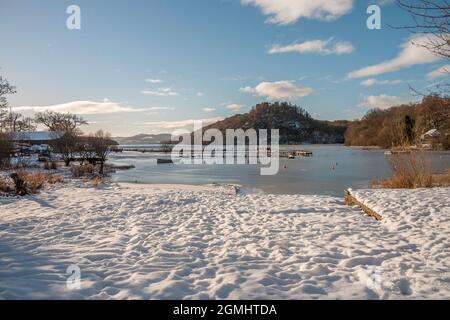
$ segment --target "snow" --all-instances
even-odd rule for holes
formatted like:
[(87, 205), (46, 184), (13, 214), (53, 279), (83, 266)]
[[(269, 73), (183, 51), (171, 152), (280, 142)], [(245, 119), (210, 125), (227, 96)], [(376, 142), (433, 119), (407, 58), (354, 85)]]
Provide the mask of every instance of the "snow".
[[(81, 182), (70, 181), (62, 187), (55, 185), (34, 196), (17, 199), (0, 199), (0, 298), (9, 299), (61, 298), (66, 299), (340, 299), (373, 299), (450, 298), (449, 189), (407, 190), (351, 190), (353, 195), (384, 217), (381, 223), (365, 215), (359, 209), (344, 205), (342, 198), (324, 196), (249, 194), (236, 194), (234, 186), (208, 186), (202, 187), (162, 185), (108, 184), (97, 188), (87, 187)], [(67, 267), (77, 265), (81, 271), (81, 289), (67, 288)]]
[(382, 190), (364, 190), (350, 191), (357, 200), (383, 216), (382, 226), (391, 233), (398, 233), (398, 237), (403, 237), (415, 253), (409, 257), (405, 257), (405, 263), (409, 267), (403, 271), (410, 276), (413, 284), (421, 289), (424, 293), (428, 291), (436, 291), (444, 287), (450, 292), (450, 188), (434, 188), (432, 189), (404, 189)]

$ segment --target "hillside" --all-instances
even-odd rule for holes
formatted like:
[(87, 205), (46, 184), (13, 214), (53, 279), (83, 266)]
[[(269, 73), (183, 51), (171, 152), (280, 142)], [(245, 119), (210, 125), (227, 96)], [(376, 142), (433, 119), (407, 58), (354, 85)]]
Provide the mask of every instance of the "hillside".
[(141, 134), (130, 137), (114, 137), (113, 139), (122, 145), (130, 145), (151, 144), (157, 144), (171, 139), (171, 135), (169, 134)]
[(246, 130), (251, 128), (256, 129), (280, 129), (280, 144), (311, 143), (321, 143), (325, 144), (338, 143), (344, 143), (344, 135), (348, 122), (346, 121), (322, 121), (313, 119), (304, 109), (288, 103), (275, 103), (262, 103), (254, 106), (249, 113), (236, 115), (210, 125), (203, 129), (215, 128), (225, 133), (225, 129), (242, 129)]
[(407, 145), (420, 144), (423, 134), (432, 129), (437, 129), (440, 134), (433, 142), (438, 147), (444, 149), (450, 148), (450, 99), (433, 96), (424, 97), (420, 103), (398, 106), (383, 110), (378, 109), (370, 110), (361, 120), (353, 121), (349, 124), (345, 137), (347, 145), (354, 146), (376, 146), (387, 148), (394, 146), (402, 146)]

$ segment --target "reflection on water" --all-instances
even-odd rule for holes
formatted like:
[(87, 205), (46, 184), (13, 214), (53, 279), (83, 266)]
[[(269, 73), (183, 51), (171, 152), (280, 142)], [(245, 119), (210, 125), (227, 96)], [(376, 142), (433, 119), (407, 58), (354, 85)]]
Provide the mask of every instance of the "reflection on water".
[[(293, 159), (280, 159), (280, 169), (278, 174), (274, 176), (261, 176), (259, 165), (196, 165), (156, 164), (156, 159), (162, 155), (151, 153), (125, 153), (111, 156), (111, 162), (118, 164), (129, 164), (134, 165), (135, 169), (119, 171), (112, 176), (113, 181), (127, 182), (177, 184), (195, 184), (228, 183), (242, 185), (247, 191), (262, 191), (267, 193), (286, 194), (323, 194), (341, 196), (346, 188), (366, 188), (371, 180), (388, 177), (391, 173), (387, 157), (382, 150), (365, 150), (334, 145), (303, 145), (285, 147), (313, 151), (313, 157), (300, 157)], [(429, 154), (429, 158), (434, 168), (441, 170), (450, 167), (450, 153), (443, 153), (434, 152)]]

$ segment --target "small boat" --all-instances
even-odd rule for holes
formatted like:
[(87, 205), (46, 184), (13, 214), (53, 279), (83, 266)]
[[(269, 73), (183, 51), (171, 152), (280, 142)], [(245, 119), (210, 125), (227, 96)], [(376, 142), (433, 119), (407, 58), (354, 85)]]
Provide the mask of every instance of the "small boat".
[(295, 159), (295, 156), (293, 154), (289, 154), (288, 157), (288, 159)]
[(391, 150), (387, 150), (383, 152), (385, 153), (383, 154), (388, 155), (392, 155), (393, 154)]
[(295, 154), (295, 155), (305, 157), (309, 157), (313, 156), (313, 153), (310, 151), (302, 150), (298, 150), (300, 151), (296, 151)]
[(157, 160), (157, 164), (173, 164), (173, 161), (170, 159), (162, 159), (158, 158)]

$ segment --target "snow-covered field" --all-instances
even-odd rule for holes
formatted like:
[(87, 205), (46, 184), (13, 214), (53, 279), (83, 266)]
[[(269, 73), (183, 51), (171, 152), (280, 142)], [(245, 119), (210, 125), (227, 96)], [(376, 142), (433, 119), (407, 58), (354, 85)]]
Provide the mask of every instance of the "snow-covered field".
[[(385, 220), (378, 222), (363, 214), (359, 209), (344, 206), (343, 199), (323, 196), (249, 194), (236, 196), (233, 188), (112, 184), (98, 188), (88, 188), (79, 183), (71, 181), (65, 185), (53, 186), (37, 195), (18, 199), (0, 199), (0, 298), (9, 299), (63, 298), (122, 299), (300, 299), (307, 298), (334, 299), (338, 298), (361, 299), (450, 298), (450, 189), (406, 190), (355, 190), (353, 195), (383, 216)], [(67, 268), (75, 264), (81, 269), (81, 289), (67, 288)]]

